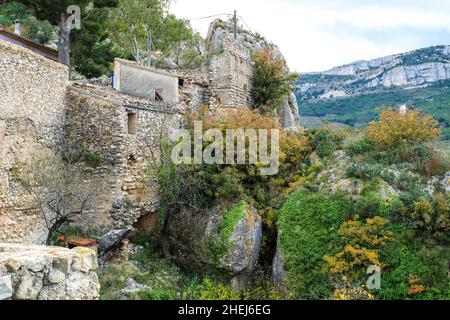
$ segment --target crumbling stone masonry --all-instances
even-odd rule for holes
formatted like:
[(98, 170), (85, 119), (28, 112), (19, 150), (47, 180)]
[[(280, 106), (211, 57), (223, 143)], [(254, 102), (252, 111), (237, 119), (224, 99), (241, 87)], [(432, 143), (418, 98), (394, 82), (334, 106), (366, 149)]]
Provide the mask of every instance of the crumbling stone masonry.
[(56, 148), (62, 144), (65, 119), (65, 101), (68, 82), (68, 69), (64, 66), (33, 53), (26, 49), (15, 46), (0, 40), (0, 242), (14, 242), (39, 243), (44, 239), (43, 227), (32, 201), (29, 196), (25, 194), (21, 186), (14, 181), (12, 173), (16, 165), (40, 149)]
[(220, 48), (216, 48), (216, 53), (212, 57), (209, 66), (209, 72), (212, 95), (216, 98), (219, 105), (230, 107), (252, 106), (253, 102), (251, 92), (253, 85), (253, 63), (251, 57), (250, 51), (239, 43), (230, 38), (230, 34), (225, 33), (223, 37), (223, 42)]
[(98, 299), (100, 286), (96, 272), (98, 265), (96, 253), (91, 249), (78, 247), (72, 250), (59, 247), (29, 246), (14, 244), (0, 244), (0, 300), (93, 300)]
[(158, 204), (157, 190), (149, 182), (147, 172), (150, 164), (159, 158), (159, 146), (161, 138), (168, 139), (174, 129), (179, 128), (181, 116), (177, 111), (166, 105), (118, 94), (109, 88), (101, 88), (89, 85), (75, 84), (69, 89), (67, 115), (67, 140), (70, 144), (82, 146), (88, 150), (97, 154), (105, 161), (100, 168), (90, 169), (90, 174), (97, 177), (102, 177), (107, 187), (104, 191), (102, 204), (97, 208), (90, 208), (84, 224), (85, 228), (94, 226), (102, 231), (124, 228), (135, 223), (144, 214), (157, 212)]

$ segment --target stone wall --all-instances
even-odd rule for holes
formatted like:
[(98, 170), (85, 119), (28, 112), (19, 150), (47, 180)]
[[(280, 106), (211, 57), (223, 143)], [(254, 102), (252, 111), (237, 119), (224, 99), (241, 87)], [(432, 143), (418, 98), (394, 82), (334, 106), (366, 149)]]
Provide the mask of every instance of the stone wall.
[(28, 246), (13, 244), (0, 244), (0, 300), (93, 300), (98, 299), (100, 286), (96, 272), (98, 267), (97, 256), (94, 250), (80, 247), (72, 250), (58, 247)]
[(209, 64), (210, 90), (217, 100), (219, 105), (230, 107), (240, 107), (245, 105), (249, 106), (253, 105), (251, 92), (253, 84), (253, 63), (251, 57), (250, 51), (240, 43), (231, 38), (231, 33), (223, 33), (222, 42), (220, 48), (211, 48), (213, 55)]
[(37, 243), (43, 240), (45, 233), (40, 217), (31, 198), (25, 194), (20, 185), (14, 180), (12, 172), (14, 167), (39, 149), (52, 149), (58, 147), (63, 139), (63, 130), (65, 119), (65, 100), (68, 81), (68, 69), (62, 65), (38, 55), (26, 49), (9, 44), (0, 40), (0, 242), (16, 242)]
[[(158, 152), (160, 137), (168, 139), (171, 131), (179, 127), (180, 115), (176, 112), (160, 110), (157, 105), (152, 105), (148, 101), (146, 106), (139, 106), (139, 101), (127, 101), (124, 96), (117, 95), (113, 92), (96, 92), (99, 88), (89, 87), (81, 88), (71, 87), (68, 94), (67, 131), (67, 140), (69, 144), (81, 146), (99, 155), (105, 163), (99, 168), (85, 170), (91, 175), (102, 179), (106, 186), (99, 206), (90, 210), (85, 220), (84, 227), (89, 228), (93, 226), (103, 232), (113, 229), (121, 229), (133, 224), (142, 216), (149, 213), (157, 212), (158, 204), (157, 190), (154, 184), (150, 182), (147, 176), (148, 165), (153, 161), (153, 156), (158, 157)], [(129, 126), (130, 116), (136, 119), (134, 131), (130, 133)]]
[(176, 72), (177, 76), (182, 80), (179, 87), (180, 95), (180, 110), (184, 113), (197, 110), (202, 106), (211, 106), (212, 102), (211, 96), (211, 92), (209, 84), (209, 72), (206, 66), (202, 67), (202, 68), (194, 70), (190, 70), (186, 72)]

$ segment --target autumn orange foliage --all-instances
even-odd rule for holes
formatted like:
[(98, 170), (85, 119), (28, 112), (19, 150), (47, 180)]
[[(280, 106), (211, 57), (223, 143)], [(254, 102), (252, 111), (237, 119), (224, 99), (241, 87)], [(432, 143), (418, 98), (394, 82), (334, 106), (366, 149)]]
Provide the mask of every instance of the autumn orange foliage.
[(426, 291), (426, 287), (424, 285), (420, 284), (421, 280), (419, 276), (413, 275), (409, 275), (409, 284), (408, 295), (411, 296), (422, 293), (422, 292)]

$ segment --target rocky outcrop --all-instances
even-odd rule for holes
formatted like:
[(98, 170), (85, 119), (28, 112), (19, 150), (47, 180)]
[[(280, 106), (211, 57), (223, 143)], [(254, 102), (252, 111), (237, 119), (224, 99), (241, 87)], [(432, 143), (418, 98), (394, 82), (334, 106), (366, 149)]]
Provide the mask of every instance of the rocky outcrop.
[(17, 300), (93, 300), (98, 299), (100, 286), (96, 272), (98, 266), (96, 253), (91, 249), (79, 247), (71, 250), (59, 247), (29, 246), (14, 244), (0, 244), (0, 300), (8, 299)]
[(100, 238), (99, 243), (99, 252), (101, 257), (104, 258), (108, 255), (109, 252), (120, 245), (123, 239), (129, 235), (133, 229), (132, 227), (129, 227), (125, 229), (116, 230), (112, 230), (107, 233)]
[(185, 212), (172, 216), (169, 226), (169, 237), (174, 253), (174, 257), (181, 266), (202, 271), (212, 268), (222, 270), (233, 282), (236, 287), (242, 288), (245, 284), (248, 277), (255, 269), (259, 255), (262, 236), (262, 220), (256, 209), (244, 202), (240, 202), (229, 210), (219, 207), (200, 213)]
[(447, 172), (443, 177), (435, 176), (432, 177), (428, 182), (428, 184), (426, 190), (431, 196), (434, 195), (437, 190), (442, 190), (450, 194), (450, 172)]
[(227, 251), (221, 260), (221, 266), (234, 274), (249, 273), (253, 272), (256, 266), (262, 237), (262, 218), (257, 214), (257, 210), (253, 208), (247, 208), (245, 216), (238, 221), (228, 241)]
[(400, 66), (388, 71), (382, 76), (371, 81), (368, 86), (372, 87), (377, 86), (389, 87), (394, 86), (418, 86), (443, 80), (450, 79), (450, 63), (425, 63), (423, 64), (408, 66)]
[(291, 131), (300, 130), (300, 118), (298, 105), (297, 100), (294, 93), (291, 93), (285, 100), (283, 104), (279, 113), (279, 116), (281, 124), (286, 130)]

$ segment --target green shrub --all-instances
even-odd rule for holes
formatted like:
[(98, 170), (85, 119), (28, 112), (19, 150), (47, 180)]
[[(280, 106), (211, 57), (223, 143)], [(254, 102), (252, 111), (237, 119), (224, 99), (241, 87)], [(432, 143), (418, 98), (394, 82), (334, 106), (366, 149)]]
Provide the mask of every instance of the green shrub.
[(96, 168), (102, 165), (103, 163), (103, 159), (100, 155), (95, 152), (90, 151), (85, 154), (84, 155), (84, 160), (87, 165), (93, 168)]
[(175, 299), (173, 290), (168, 289), (158, 290), (149, 289), (149, 290), (140, 291), (135, 294), (135, 297), (140, 300), (149, 300), (153, 301), (164, 300), (166, 301)]
[(288, 273), (287, 286), (294, 297), (304, 299), (327, 299), (331, 296), (333, 289), (323, 268), (324, 263), (323, 256), (334, 252), (338, 249), (340, 240), (337, 231), (341, 223), (348, 217), (349, 211), (343, 198), (332, 198), (324, 194), (299, 191), (293, 193), (287, 200), (280, 211), (279, 224), (281, 247)]
[(183, 294), (183, 299), (192, 300), (209, 300), (207, 301), (216, 300), (242, 300), (242, 294), (239, 292), (232, 289), (229, 285), (225, 285), (221, 282), (215, 281), (208, 277), (205, 277), (200, 284), (195, 284), (185, 292)]
[(444, 194), (436, 193), (432, 199), (423, 198), (414, 202), (409, 213), (408, 217), (412, 226), (422, 232), (424, 232), (433, 237), (442, 241), (446, 241), (450, 240), (449, 234), (450, 232), (450, 196)]
[(427, 268), (418, 257), (414, 250), (403, 244), (396, 241), (382, 249), (380, 253), (380, 259), (386, 265), (382, 270), (382, 281), (381, 290), (375, 292), (377, 299), (398, 300), (403, 300), (411, 298), (408, 294), (410, 286), (409, 280), (411, 275), (416, 276), (423, 280), (427, 272)]
[(428, 267), (425, 273), (423, 279), (427, 289), (423, 296), (426, 299), (434, 300), (441, 299), (450, 299), (450, 283), (448, 280), (448, 258), (450, 255), (450, 249), (447, 247), (440, 247), (438, 246), (434, 248), (422, 248), (418, 253), (420, 260)]
[(84, 162), (88, 166), (92, 168), (97, 168), (104, 164), (104, 160), (97, 152), (90, 150), (84, 145), (81, 146), (67, 145), (62, 153), (62, 159), (66, 162), (70, 164), (75, 164), (80, 162)]
[(392, 220), (396, 221), (401, 220), (403, 219), (406, 213), (407, 209), (405, 205), (401, 199), (397, 198), (388, 203), (388, 204), (383, 211), (385, 212), (381, 215), (388, 217)]
[(374, 147), (373, 144), (369, 138), (365, 137), (357, 142), (349, 144), (346, 148), (346, 153), (350, 156), (354, 157), (352, 156), (362, 155), (369, 152), (373, 150)]
[(354, 204), (354, 213), (364, 218), (371, 218), (384, 212), (385, 204), (378, 193), (379, 192), (370, 192), (362, 196), (357, 199)]
[(252, 94), (255, 105), (257, 108), (264, 109), (263, 111), (273, 112), (283, 104), (283, 99), (287, 97), (298, 76), (296, 75), (291, 75), (285, 72), (286, 63), (281, 59), (273, 59), (269, 50), (263, 50), (253, 54), (254, 68)]
[(331, 156), (334, 151), (342, 147), (343, 137), (338, 135), (334, 133), (329, 130), (323, 129), (318, 130), (313, 130), (311, 133), (310, 143), (312, 148), (316, 152), (319, 157), (324, 158)]
[(364, 163), (354, 163), (347, 167), (346, 172), (347, 177), (351, 178), (355, 178), (359, 179), (366, 180), (374, 179), (380, 177), (383, 171), (383, 166), (379, 165), (380, 164), (374, 165), (372, 165)]

